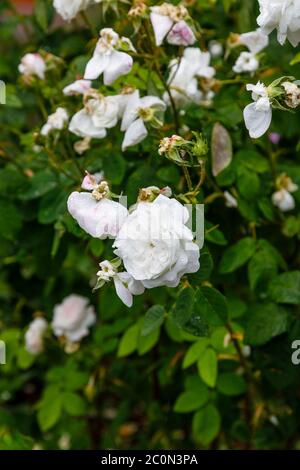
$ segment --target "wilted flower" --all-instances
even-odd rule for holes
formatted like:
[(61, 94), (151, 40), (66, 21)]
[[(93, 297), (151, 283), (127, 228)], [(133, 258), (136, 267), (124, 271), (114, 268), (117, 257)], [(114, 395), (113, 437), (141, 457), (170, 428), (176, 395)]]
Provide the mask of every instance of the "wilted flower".
[(89, 137), (85, 137), (80, 141), (78, 141), (74, 143), (74, 148), (75, 152), (81, 155), (90, 149), (91, 142), (91, 138)]
[(166, 107), (165, 103), (162, 100), (155, 96), (146, 96), (140, 99), (139, 91), (137, 90), (130, 95), (124, 112), (121, 126), (121, 130), (126, 132), (124, 138), (122, 145), (122, 150), (126, 150), (129, 147), (137, 144), (146, 138), (148, 132), (144, 122), (157, 126), (162, 124), (158, 119), (156, 114), (165, 111)]
[(61, 107), (58, 107), (54, 113), (50, 115), (49, 116), (46, 124), (42, 127), (41, 131), (41, 135), (46, 136), (52, 131), (55, 130), (62, 130), (65, 126), (69, 118), (69, 117), (68, 113), (66, 109)]
[(87, 172), (82, 182), (81, 187), (83, 189), (88, 191), (92, 191), (96, 188), (97, 188), (100, 183), (100, 182), (104, 180), (104, 174), (103, 172), (99, 172), (94, 174), (91, 174)]
[(247, 86), (247, 90), (252, 92), (252, 98), (255, 102), (246, 106), (244, 110), (244, 117), (245, 123), (251, 138), (259, 138), (267, 131), (270, 126), (272, 118), (272, 107), (271, 102), (268, 95), (268, 89), (263, 83), (259, 82), (255, 85), (249, 84)]
[(20, 73), (26, 76), (36, 76), (41, 79), (43, 80), (45, 78), (46, 66), (45, 62), (41, 55), (37, 53), (27, 53), (21, 60), (20, 65), (19, 63), (18, 69)]
[(299, 0), (259, 0), (260, 14), (257, 19), (257, 23), (262, 29), (265, 34), (270, 34), (275, 29), (277, 29), (277, 39), (282, 46), (287, 38), (295, 48), (300, 42), (300, 15)]
[(140, 281), (146, 289), (161, 286), (177, 287), (182, 276), (187, 273), (193, 273), (199, 270), (199, 248), (193, 241), (193, 235), (190, 229), (186, 226), (189, 216), (187, 209), (176, 200), (160, 195), (152, 203), (138, 204), (133, 212), (129, 214), (119, 232), (114, 244), (115, 254), (122, 260), (126, 270), (134, 279)]
[(94, 324), (96, 320), (96, 315), (94, 307), (89, 305), (89, 299), (78, 295), (72, 294), (64, 299), (62, 303), (54, 307), (54, 315), (52, 323), (52, 327), (55, 335), (59, 337), (64, 336), (67, 340), (67, 341), (72, 343), (80, 341), (84, 337), (88, 335), (90, 326)]
[(41, 353), (43, 349), (43, 340), (44, 334), (48, 326), (47, 322), (44, 318), (38, 317), (33, 320), (30, 324), (28, 329), (25, 334), (25, 349), (30, 353), (35, 355)]
[(84, 78), (92, 80), (97, 79), (103, 72), (104, 78), (104, 84), (108, 85), (112, 83), (121, 76), (129, 73), (133, 65), (133, 61), (130, 55), (124, 52), (117, 50), (118, 48), (122, 47), (122, 41), (126, 43), (128, 48), (134, 48), (128, 38), (119, 38), (119, 36), (112, 28), (105, 28), (100, 31), (100, 38), (96, 46), (93, 57), (88, 63), (85, 71)]
[(170, 44), (187, 46), (195, 43), (196, 38), (192, 30), (188, 25), (184, 19), (188, 19), (188, 13), (185, 7), (181, 5), (175, 6), (166, 2), (161, 5), (151, 7), (150, 19), (152, 24), (155, 36), (156, 45), (160, 46), (167, 35), (167, 40)]
[(293, 82), (286, 81), (281, 84), (285, 91), (285, 98), (284, 96), (285, 104), (290, 108), (297, 108), (300, 104), (300, 89), (297, 85), (296, 83), (291, 83)]

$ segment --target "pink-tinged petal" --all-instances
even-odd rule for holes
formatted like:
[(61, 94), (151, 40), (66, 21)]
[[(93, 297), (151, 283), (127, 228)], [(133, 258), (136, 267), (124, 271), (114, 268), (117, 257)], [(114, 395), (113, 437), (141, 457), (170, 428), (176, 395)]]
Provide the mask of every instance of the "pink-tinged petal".
[(108, 55), (100, 54), (96, 51), (93, 56), (87, 64), (86, 67), (84, 77), (85, 80), (94, 80), (98, 78), (106, 69), (108, 66), (110, 59), (110, 55)]
[(250, 137), (255, 139), (261, 137), (267, 131), (270, 126), (272, 118), (272, 108), (270, 107), (264, 110), (256, 110), (257, 103), (250, 103), (244, 110), (244, 118), (246, 127), (249, 131)]
[(132, 123), (126, 131), (122, 145), (122, 149), (123, 151), (127, 149), (129, 147), (136, 145), (145, 139), (148, 133), (147, 129), (146, 128), (142, 119), (138, 119)]
[(133, 60), (131, 56), (127, 53), (114, 50), (111, 53), (109, 57), (109, 61), (107, 65), (104, 70), (104, 84), (109, 85), (121, 76), (128, 74), (131, 70), (133, 64)]
[(185, 46), (192, 45), (196, 42), (196, 38), (192, 30), (185, 21), (182, 20), (177, 23), (174, 26), (169, 33), (167, 37), (167, 42), (170, 44), (180, 46), (180, 45)]
[(171, 29), (173, 22), (169, 17), (165, 15), (162, 15), (152, 12), (151, 11), (150, 18), (153, 28), (155, 37), (156, 45), (159, 46), (161, 45), (165, 37)]
[(126, 288), (122, 281), (119, 278), (117, 274), (114, 278), (114, 283), (117, 295), (126, 306), (130, 308), (132, 306), (133, 302), (133, 297), (131, 293), (128, 288)]

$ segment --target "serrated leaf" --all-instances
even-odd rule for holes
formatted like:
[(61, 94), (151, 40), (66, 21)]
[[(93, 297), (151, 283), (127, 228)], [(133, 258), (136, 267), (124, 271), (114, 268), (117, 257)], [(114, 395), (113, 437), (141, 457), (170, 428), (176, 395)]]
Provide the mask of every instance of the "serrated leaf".
[(207, 348), (204, 352), (202, 358), (197, 362), (199, 374), (203, 381), (210, 387), (215, 387), (217, 378), (217, 373), (218, 363), (217, 356), (215, 352), (212, 348)]
[(270, 282), (268, 291), (271, 299), (278, 303), (296, 304), (300, 304), (300, 271), (291, 271), (293, 272), (284, 273), (280, 275), (275, 278)]
[(154, 305), (146, 312), (141, 329), (141, 336), (145, 336), (149, 334), (153, 331), (157, 329), (163, 324), (165, 311), (164, 307), (160, 305)]
[(178, 326), (182, 328), (188, 321), (193, 313), (193, 309), (195, 293), (192, 288), (189, 287), (184, 289), (180, 292), (176, 302), (175, 306), (172, 311), (170, 317), (174, 322)]
[(184, 357), (182, 368), (185, 369), (189, 367), (200, 359), (208, 345), (209, 345), (209, 340), (206, 338), (200, 338), (200, 339), (191, 345), (187, 351)]
[(209, 393), (207, 388), (203, 385), (202, 390), (198, 387), (194, 390), (188, 390), (182, 393), (177, 399), (174, 406), (174, 411), (178, 413), (186, 413), (194, 411), (202, 407), (208, 401)]
[(194, 416), (192, 426), (194, 435), (196, 440), (200, 441), (203, 445), (207, 445), (211, 443), (219, 433), (221, 421), (220, 415), (216, 407), (211, 404), (209, 404), (197, 412)]
[(245, 343), (252, 345), (261, 345), (266, 343), (274, 337), (283, 333), (287, 330), (288, 316), (285, 310), (274, 303), (257, 304), (250, 308), (247, 314), (247, 321), (245, 331)]
[(224, 254), (221, 260), (219, 268), (220, 273), (224, 274), (232, 272), (236, 270), (242, 266), (252, 257), (255, 252), (256, 248), (256, 240), (249, 237), (245, 237), (234, 245), (227, 249)]
[(119, 356), (117, 357), (124, 357), (129, 355), (135, 351), (137, 347), (138, 338), (139, 332), (139, 325), (140, 324), (136, 323), (126, 330), (120, 341), (117, 355)]

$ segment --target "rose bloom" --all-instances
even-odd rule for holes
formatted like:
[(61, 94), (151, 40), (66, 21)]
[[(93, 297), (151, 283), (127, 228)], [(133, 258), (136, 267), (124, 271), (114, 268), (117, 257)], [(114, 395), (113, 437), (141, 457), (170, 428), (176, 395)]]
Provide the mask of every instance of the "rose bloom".
[(76, 17), (77, 14), (81, 11), (85, 9), (91, 4), (93, 3), (93, 0), (54, 0), (54, 7), (59, 14), (64, 20), (69, 21)]
[(41, 353), (43, 349), (43, 337), (48, 325), (47, 321), (43, 318), (37, 318), (31, 322), (27, 331), (25, 335), (25, 349), (30, 353), (35, 355)]
[(43, 80), (45, 77), (46, 65), (44, 60), (40, 54), (36, 53), (27, 53), (21, 60), (20, 65), (19, 63), (18, 69), (20, 73), (26, 76), (32, 76), (34, 75)]
[(257, 20), (258, 25), (261, 26), (262, 30), (265, 34), (270, 34), (275, 29), (277, 29), (277, 36), (278, 40), (281, 45), (288, 39), (291, 44), (295, 47), (300, 43), (300, 15), (299, 0), (259, 0), (260, 14)]
[(186, 226), (189, 216), (188, 210), (184, 206), (174, 199), (170, 199), (160, 194), (153, 203), (139, 203), (136, 208), (127, 218), (121, 228), (114, 244), (115, 254), (121, 258), (127, 272), (136, 280), (141, 281), (145, 288), (151, 288), (161, 286), (176, 287), (179, 283), (182, 276), (187, 273), (193, 273), (199, 270), (199, 248), (193, 241), (193, 235), (190, 229)]
[(54, 309), (54, 316), (52, 324), (53, 331), (56, 336), (65, 336), (68, 341), (73, 342), (77, 342), (89, 334), (89, 327), (95, 323), (96, 319), (95, 311), (93, 306), (89, 306), (89, 299), (78, 295), (72, 294), (64, 299), (60, 305), (56, 305)]

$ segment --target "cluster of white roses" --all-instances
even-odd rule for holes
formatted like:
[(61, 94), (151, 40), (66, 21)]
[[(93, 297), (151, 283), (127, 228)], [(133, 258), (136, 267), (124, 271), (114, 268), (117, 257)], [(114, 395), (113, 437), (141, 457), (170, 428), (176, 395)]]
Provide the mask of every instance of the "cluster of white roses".
[[(89, 305), (89, 301), (87, 298), (73, 294), (64, 299), (62, 303), (55, 306), (53, 318), (51, 325), (54, 335), (63, 339), (66, 351), (71, 352), (78, 342), (89, 333), (89, 327), (95, 323), (96, 317), (94, 307)], [(28, 352), (35, 355), (43, 352), (45, 334), (48, 328), (48, 322), (42, 317), (36, 317), (30, 324), (25, 335), (25, 347)]]
[(145, 288), (152, 288), (160, 286), (177, 287), (183, 274), (196, 272), (199, 268), (199, 248), (193, 240), (193, 233), (186, 225), (189, 219), (189, 211), (175, 199), (170, 197), (171, 193), (169, 188), (160, 189), (156, 187), (152, 187), (141, 190), (139, 198), (136, 204), (128, 210), (119, 202), (113, 201), (107, 182), (101, 179), (101, 175), (87, 175), (83, 182), (83, 189), (91, 191), (73, 192), (68, 199), (68, 209), (70, 213), (77, 221), (81, 228), (93, 237), (103, 239), (110, 237), (114, 239), (113, 248), (117, 258), (110, 262), (106, 261), (100, 263), (100, 270), (97, 274), (98, 278), (97, 288), (101, 287), (107, 282), (113, 280), (115, 285), (117, 294), (126, 305), (130, 307), (133, 301), (133, 295), (143, 294)]

